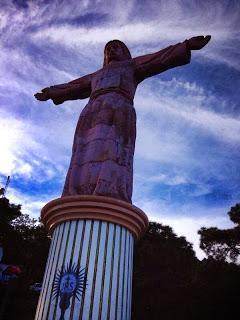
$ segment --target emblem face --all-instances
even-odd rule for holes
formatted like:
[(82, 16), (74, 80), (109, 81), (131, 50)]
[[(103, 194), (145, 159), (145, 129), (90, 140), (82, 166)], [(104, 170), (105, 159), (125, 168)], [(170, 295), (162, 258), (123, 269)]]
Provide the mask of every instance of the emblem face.
[(80, 268), (74, 264), (70, 265), (64, 266), (58, 270), (54, 283), (53, 292), (53, 298), (58, 299), (60, 296), (59, 305), (61, 311), (61, 315), (60, 320), (64, 320), (64, 316), (65, 312), (70, 306), (70, 300), (73, 296), (80, 301), (80, 296), (84, 294), (86, 287), (87, 282), (85, 268)]
[(66, 293), (71, 294), (75, 291), (77, 284), (77, 278), (76, 274), (72, 273), (66, 273), (61, 277), (60, 284), (60, 293), (62, 294)]

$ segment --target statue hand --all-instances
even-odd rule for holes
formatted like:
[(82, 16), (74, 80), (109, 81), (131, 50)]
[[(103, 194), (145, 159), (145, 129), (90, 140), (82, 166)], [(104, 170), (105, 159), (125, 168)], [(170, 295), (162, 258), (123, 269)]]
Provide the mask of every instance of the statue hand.
[(34, 95), (37, 100), (42, 101), (46, 101), (50, 99), (49, 94), (48, 96), (47, 88), (46, 88), (41, 91), (43, 92), (39, 92)]
[(188, 40), (189, 48), (192, 50), (199, 50), (201, 49), (210, 41), (211, 37), (210, 35), (205, 36), (207, 37), (201, 36), (199, 36), (193, 37)]

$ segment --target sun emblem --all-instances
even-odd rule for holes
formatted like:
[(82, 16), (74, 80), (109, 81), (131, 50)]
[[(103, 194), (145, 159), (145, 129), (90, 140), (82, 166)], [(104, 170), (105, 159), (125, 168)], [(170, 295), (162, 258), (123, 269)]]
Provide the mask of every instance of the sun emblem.
[(61, 315), (60, 320), (64, 320), (64, 315), (66, 310), (70, 305), (70, 300), (73, 296), (80, 300), (80, 296), (84, 294), (86, 288), (87, 282), (85, 268), (81, 268), (74, 264), (67, 264), (67, 266), (62, 267), (57, 273), (55, 278), (53, 290), (53, 298), (60, 297), (59, 306), (61, 310)]

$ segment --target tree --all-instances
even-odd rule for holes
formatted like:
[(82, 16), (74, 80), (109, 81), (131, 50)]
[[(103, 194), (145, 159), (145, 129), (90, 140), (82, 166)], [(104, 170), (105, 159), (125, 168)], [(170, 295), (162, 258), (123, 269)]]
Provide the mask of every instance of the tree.
[(240, 204), (236, 204), (233, 208), (232, 206), (228, 214), (231, 220), (237, 226), (229, 229), (224, 229), (222, 230), (215, 227), (208, 228), (202, 227), (198, 232), (200, 235), (200, 248), (206, 253), (208, 257), (214, 259), (218, 261), (230, 261), (236, 263), (237, 259), (240, 254)]
[(50, 237), (42, 223), (40, 223), (35, 219), (26, 214), (23, 214), (12, 222), (14, 229), (18, 234), (21, 238), (21, 262), (24, 266), (24, 270), (25, 280), (30, 283), (33, 282), (41, 282), (43, 275), (44, 271), (50, 243)]
[(228, 213), (229, 217), (230, 217), (231, 221), (239, 226), (240, 226), (240, 204), (236, 204), (233, 208), (232, 206), (230, 210)]
[(21, 205), (11, 204), (7, 198), (4, 197), (0, 199), (0, 241), (2, 244), (4, 252), (3, 258), (3, 262), (7, 264), (14, 264), (21, 265), (24, 272), (23, 276), (26, 282), (40, 282), (42, 279), (50, 243), (50, 238), (43, 225), (33, 218), (28, 215), (21, 212)]
[(12, 221), (22, 215), (21, 210), (21, 205), (19, 205), (11, 204), (7, 198), (3, 197), (1, 198), (0, 199), (0, 243), (1, 243), (3, 247), (4, 253), (3, 260), (4, 258), (5, 263), (13, 263), (13, 261), (18, 260), (18, 249), (19, 245), (20, 237), (12, 225)]
[(9, 201), (6, 197), (2, 197), (1, 199), (0, 197), (0, 223), (6, 223), (10, 224), (12, 220), (16, 219), (17, 217), (21, 216), (21, 205), (17, 204), (19, 205), (11, 204)]
[(207, 259), (200, 261), (196, 258), (191, 244), (183, 237), (178, 237), (169, 226), (164, 226), (158, 223), (151, 222), (148, 230), (144, 237), (136, 244), (135, 252), (133, 280), (133, 309), (132, 320), (143, 320), (147, 319), (156, 320), (162, 319), (169, 320), (175, 319), (206, 320), (218, 319), (219, 320), (232, 319), (238, 310), (238, 294), (240, 283), (240, 268), (238, 265), (212, 259)]
[(198, 260), (195, 256), (192, 246), (184, 237), (178, 237), (173, 231), (171, 227), (154, 222), (150, 222), (148, 230), (144, 236), (137, 244), (135, 250), (133, 281), (133, 319), (141, 320), (142, 319), (170, 319), (179, 318), (179, 314), (183, 313), (184, 308), (187, 308), (187, 298), (190, 294), (191, 284), (195, 276), (195, 267)]
[[(3, 263), (15, 265), (20, 265), (23, 272), (15, 283), (15, 287), (4, 309), (4, 314), (8, 320), (16, 319), (16, 314), (21, 314), (21, 317), (27, 320), (33, 319), (35, 312), (38, 296), (29, 290), (29, 284), (36, 282), (41, 282), (43, 277), (50, 242), (50, 238), (43, 225), (36, 220), (25, 214), (22, 214), (20, 205), (11, 204), (7, 198), (0, 198), (0, 239), (4, 248)], [(6, 291), (0, 292), (0, 302)]]

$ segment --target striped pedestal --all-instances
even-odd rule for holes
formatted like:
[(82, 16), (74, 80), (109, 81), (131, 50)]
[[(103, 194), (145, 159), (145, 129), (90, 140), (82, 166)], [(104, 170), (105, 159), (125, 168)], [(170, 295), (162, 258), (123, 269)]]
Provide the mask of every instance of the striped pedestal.
[(52, 240), (41, 293), (39, 300), (35, 320), (52, 320), (56, 319), (63, 320), (100, 319), (131, 320), (132, 275), (134, 238), (138, 238), (147, 226), (147, 218), (141, 210), (127, 203), (112, 198), (92, 196), (76, 196), (57, 199), (49, 203), (43, 208), (42, 215), (43, 220), (48, 229), (53, 230)]

